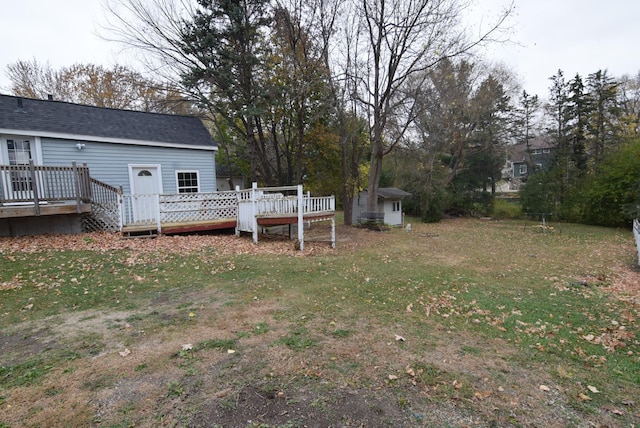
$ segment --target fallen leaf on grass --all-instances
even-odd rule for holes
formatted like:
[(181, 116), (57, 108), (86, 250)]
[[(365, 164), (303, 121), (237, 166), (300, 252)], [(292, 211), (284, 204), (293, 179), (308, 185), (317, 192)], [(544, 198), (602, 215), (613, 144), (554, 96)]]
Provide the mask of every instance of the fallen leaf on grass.
[(478, 391), (474, 393), (474, 397), (478, 399), (483, 399), (488, 397), (492, 395), (491, 391)]
[(181, 348), (184, 351), (191, 350), (193, 349), (193, 345), (190, 343), (186, 344), (183, 344)]
[(124, 350), (119, 352), (119, 355), (122, 357), (126, 357), (131, 354), (131, 351), (129, 349), (125, 348)]
[(407, 374), (412, 377), (416, 377), (414, 376), (416, 375), (414, 370), (409, 366), (407, 366), (406, 371)]
[(398, 341), (403, 341), (407, 340), (405, 338), (401, 336), (396, 334), (395, 336), (395, 340)]
[(227, 396), (230, 392), (232, 390), (228, 388), (223, 390), (222, 390), (215, 393), (215, 397), (218, 398), (223, 398)]
[(586, 387), (593, 393), (600, 393), (600, 392), (596, 387), (589, 385)]
[(577, 396), (583, 401), (588, 401), (592, 400), (591, 397), (590, 397), (585, 394), (581, 393)]
[(388, 375), (388, 379), (391, 380), (397, 380), (398, 378), (398, 376), (394, 375)]
[(549, 392), (550, 390), (551, 389), (547, 386), (545, 385), (540, 385), (539, 388), (539, 390), (546, 392)]
[(624, 414), (624, 412), (618, 409), (605, 406), (602, 409), (618, 416), (623, 416)]

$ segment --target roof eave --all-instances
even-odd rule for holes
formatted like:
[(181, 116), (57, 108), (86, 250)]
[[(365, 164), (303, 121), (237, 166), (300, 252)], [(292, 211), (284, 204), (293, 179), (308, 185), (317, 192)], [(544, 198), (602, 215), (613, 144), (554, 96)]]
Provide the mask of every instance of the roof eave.
[(19, 135), (27, 135), (36, 137), (55, 138), (71, 140), (78, 140), (83, 141), (133, 145), (188, 149), (210, 151), (218, 151), (218, 145), (194, 145), (154, 141), (137, 140), (86, 135), (41, 131), (10, 129), (0, 128), (0, 134)]

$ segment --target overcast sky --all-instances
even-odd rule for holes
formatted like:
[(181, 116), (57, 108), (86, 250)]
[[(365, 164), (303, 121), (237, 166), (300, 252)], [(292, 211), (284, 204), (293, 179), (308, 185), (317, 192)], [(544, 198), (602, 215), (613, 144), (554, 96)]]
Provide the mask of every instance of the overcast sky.
[[(487, 55), (494, 60), (503, 62), (518, 74), (527, 92), (547, 97), (550, 77), (561, 68), (568, 79), (579, 73), (584, 77), (593, 72), (606, 69), (611, 76), (618, 77), (624, 74), (637, 74), (640, 70), (640, 56), (637, 51), (640, 40), (640, 25), (636, 22), (640, 16), (640, 0), (610, 0), (606, 3), (599, 0), (514, 0), (516, 9), (511, 23), (513, 28), (510, 38), (519, 44), (500, 45), (488, 50)], [(117, 45), (102, 40), (97, 36), (104, 18), (100, 0), (0, 0), (3, 20), (0, 30), (0, 92), (7, 93), (6, 65), (19, 60), (36, 60), (41, 63), (49, 62), (54, 68), (80, 63), (94, 63), (110, 66), (117, 63), (132, 64), (123, 55)], [(486, 22), (498, 13), (511, 0), (477, 0), (475, 11)]]

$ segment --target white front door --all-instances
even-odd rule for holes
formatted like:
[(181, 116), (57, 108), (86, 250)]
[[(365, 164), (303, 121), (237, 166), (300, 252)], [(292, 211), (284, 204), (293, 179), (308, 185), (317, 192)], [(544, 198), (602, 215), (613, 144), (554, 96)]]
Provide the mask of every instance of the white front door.
[(130, 176), (132, 200), (132, 206), (134, 222), (139, 223), (156, 223), (157, 219), (158, 205), (158, 196), (162, 191), (162, 186), (160, 169), (160, 165), (130, 165)]

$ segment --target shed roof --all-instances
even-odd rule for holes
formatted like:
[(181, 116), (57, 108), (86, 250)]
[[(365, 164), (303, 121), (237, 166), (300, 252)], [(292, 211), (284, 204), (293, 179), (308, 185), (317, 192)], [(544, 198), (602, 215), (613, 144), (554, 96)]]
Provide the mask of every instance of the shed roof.
[(18, 132), (43, 136), (47, 134), (80, 138), (92, 137), (96, 141), (117, 140), (121, 142), (129, 142), (160, 143), (160, 145), (183, 146), (206, 149), (217, 149), (217, 146), (199, 118), (192, 116), (186, 116), (154, 113), (89, 106), (58, 101), (31, 99), (0, 94), (0, 132)]
[[(412, 196), (412, 194), (398, 188), (392, 187), (385, 188), (378, 188), (378, 199), (400, 199), (405, 197)], [(367, 193), (366, 189), (360, 193)]]
[(378, 197), (384, 199), (394, 199), (407, 197), (412, 196), (412, 194), (398, 188), (391, 187), (387, 188), (378, 188)]

